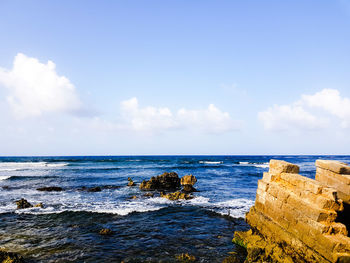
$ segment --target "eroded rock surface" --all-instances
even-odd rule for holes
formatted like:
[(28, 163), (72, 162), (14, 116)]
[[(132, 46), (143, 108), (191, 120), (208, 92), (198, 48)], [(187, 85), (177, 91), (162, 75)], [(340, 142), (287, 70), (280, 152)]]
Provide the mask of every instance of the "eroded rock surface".
[(25, 199), (23, 197), (22, 199), (15, 201), (16, 205), (17, 205), (17, 209), (24, 209), (33, 207), (34, 206)]
[(21, 256), (17, 254), (12, 252), (8, 252), (0, 250), (0, 262), (3, 263), (23, 263), (25, 262), (22, 256)]
[(248, 254), (246, 262), (306, 262), (311, 263), (350, 262), (350, 240), (348, 232), (346, 219), (339, 220), (342, 213), (350, 214), (350, 210), (344, 211), (344, 201), (338, 197), (342, 196), (345, 200), (349, 198), (350, 184), (348, 172), (349, 168), (346, 164), (333, 162), (317, 161), (316, 180), (309, 179), (298, 174), (300, 167), (284, 161), (270, 160), (270, 172), (264, 173), (263, 178), (259, 180), (255, 204), (245, 217), (252, 229), (247, 232), (236, 232), (234, 240), (246, 246)]
[(169, 172), (166, 172), (156, 177), (151, 177), (151, 179), (147, 181), (148, 180), (144, 180), (140, 185), (140, 189), (143, 190), (172, 190), (176, 189), (180, 187), (180, 178), (179, 178), (177, 173), (173, 172), (167, 173)]

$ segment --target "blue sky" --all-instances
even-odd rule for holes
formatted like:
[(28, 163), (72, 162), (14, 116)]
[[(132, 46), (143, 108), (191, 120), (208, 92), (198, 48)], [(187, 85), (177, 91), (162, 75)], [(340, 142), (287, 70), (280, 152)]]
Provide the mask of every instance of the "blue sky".
[(1, 155), (181, 154), (349, 154), (350, 106), (350, 1), (143, 1), (31, 1), (1, 0), (0, 5), (0, 132)]

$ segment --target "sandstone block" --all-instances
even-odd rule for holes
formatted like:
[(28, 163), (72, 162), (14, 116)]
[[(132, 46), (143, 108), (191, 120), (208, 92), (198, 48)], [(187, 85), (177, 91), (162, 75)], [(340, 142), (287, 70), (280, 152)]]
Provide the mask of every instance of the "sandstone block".
[(299, 166), (296, 165), (285, 161), (271, 159), (269, 165), (269, 171), (271, 174), (290, 173), (299, 173)]
[(346, 174), (350, 175), (350, 166), (349, 166), (345, 163), (339, 161), (329, 160), (316, 160), (316, 167), (319, 167), (333, 172), (339, 174)]
[(335, 179), (339, 181), (339, 182), (350, 186), (350, 175), (346, 174), (339, 174), (332, 171), (328, 170), (318, 167), (316, 169), (316, 173), (321, 174), (323, 174)]

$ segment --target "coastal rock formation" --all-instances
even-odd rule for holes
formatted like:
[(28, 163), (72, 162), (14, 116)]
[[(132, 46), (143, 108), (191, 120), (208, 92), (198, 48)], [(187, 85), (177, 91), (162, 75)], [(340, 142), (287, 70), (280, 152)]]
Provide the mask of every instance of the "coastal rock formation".
[(42, 191), (50, 191), (48, 192), (57, 191), (63, 191), (63, 188), (59, 187), (56, 187), (53, 186), (49, 187), (44, 187), (38, 188), (35, 190)]
[(191, 174), (190, 175), (186, 175), (181, 178), (181, 184), (183, 187), (183, 192), (187, 193), (196, 192), (198, 191), (192, 186), (197, 182), (197, 181), (196, 177)]
[(187, 200), (191, 199), (194, 197), (186, 193), (183, 193), (179, 191), (178, 191), (176, 192), (165, 194), (162, 192), (160, 195), (161, 197), (166, 198), (173, 201), (182, 199)]
[(350, 239), (348, 235), (349, 222), (347, 217), (350, 213), (348, 203), (350, 191), (350, 167), (343, 163), (332, 161), (317, 161), (316, 181), (299, 175), (299, 167), (286, 161), (271, 160), (269, 172), (264, 173), (262, 179), (258, 181), (258, 186), (255, 204), (245, 216), (252, 229), (247, 232), (236, 232), (234, 242), (239, 243), (246, 247), (248, 254), (246, 262), (289, 262), (328, 263), (333, 262), (341, 263), (350, 262)]
[(16, 205), (17, 205), (17, 209), (21, 209), (30, 208), (34, 206), (25, 199), (23, 197), (22, 199), (15, 201)]
[(24, 261), (23, 257), (17, 254), (12, 252), (8, 252), (0, 250), (0, 263), (23, 263)]
[(144, 180), (140, 185), (140, 189), (143, 190), (172, 190), (176, 189), (180, 187), (180, 178), (179, 178), (177, 173), (173, 172), (168, 173), (166, 172), (156, 177), (151, 177), (151, 179), (147, 181), (148, 180)]
[(190, 175), (186, 175), (181, 178), (181, 185), (191, 185), (193, 186), (197, 181), (196, 177), (191, 174)]
[(128, 182), (127, 186), (136, 186), (136, 185), (133, 180), (129, 177), (128, 178)]

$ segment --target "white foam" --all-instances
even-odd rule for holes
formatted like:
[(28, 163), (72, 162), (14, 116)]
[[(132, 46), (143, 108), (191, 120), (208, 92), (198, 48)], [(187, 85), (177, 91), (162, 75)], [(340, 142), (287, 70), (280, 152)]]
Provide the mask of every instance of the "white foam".
[(240, 165), (245, 166), (253, 166), (259, 168), (267, 168), (269, 167), (269, 163), (268, 162), (266, 163), (260, 163), (244, 162), (239, 162)]
[(49, 167), (61, 167), (66, 166), (69, 164), (67, 163), (58, 163), (38, 162), (0, 162), (0, 171), (12, 171), (24, 169), (42, 168)]
[(199, 161), (199, 163), (208, 164), (221, 164), (224, 162), (222, 161)]
[(11, 176), (0, 176), (0, 181), (9, 179)]

